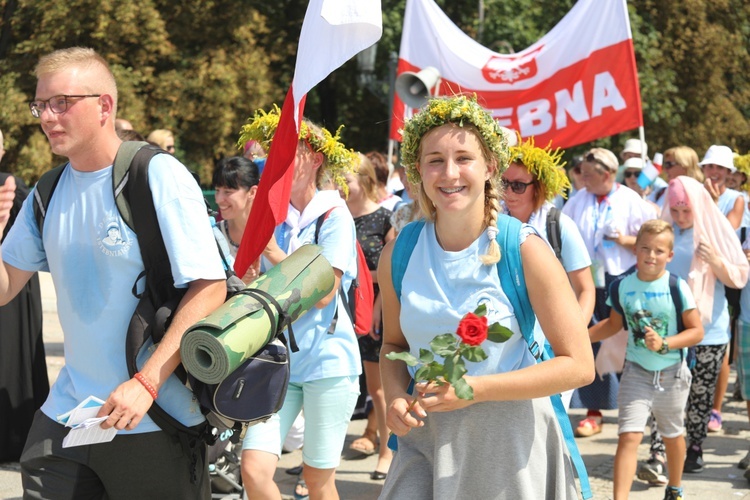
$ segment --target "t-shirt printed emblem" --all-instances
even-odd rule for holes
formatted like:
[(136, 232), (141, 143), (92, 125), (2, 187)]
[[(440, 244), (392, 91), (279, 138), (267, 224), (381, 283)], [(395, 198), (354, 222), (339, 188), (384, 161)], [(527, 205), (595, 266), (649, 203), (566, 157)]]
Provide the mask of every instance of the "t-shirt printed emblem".
[(127, 253), (131, 246), (132, 242), (125, 239), (126, 235), (122, 230), (119, 223), (116, 219), (113, 218), (99, 224), (98, 231), (100, 235), (97, 242), (99, 248), (105, 255), (112, 256), (119, 256)]

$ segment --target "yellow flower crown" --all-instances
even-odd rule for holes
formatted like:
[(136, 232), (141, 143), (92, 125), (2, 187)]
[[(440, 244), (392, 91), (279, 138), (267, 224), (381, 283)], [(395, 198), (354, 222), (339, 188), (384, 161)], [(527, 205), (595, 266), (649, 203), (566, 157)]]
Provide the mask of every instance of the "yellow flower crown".
[(734, 158), (734, 164), (738, 171), (744, 173), (748, 180), (748, 181), (740, 187), (746, 191), (750, 186), (750, 153), (744, 155), (736, 155)]
[(407, 176), (410, 182), (418, 185), (421, 181), (421, 177), (416, 167), (418, 161), (420, 143), (425, 134), (433, 129), (449, 123), (454, 123), (461, 127), (467, 124), (473, 125), (479, 132), (483, 141), (498, 161), (497, 168), (495, 174), (498, 178), (507, 167), (509, 155), (507, 139), (498, 124), (485, 109), (476, 102), (476, 97), (455, 96), (431, 98), (424, 108), (410, 120), (406, 122), (402, 131), (402, 163), (406, 170)]
[[(336, 184), (348, 195), (348, 187), (344, 177), (345, 173), (356, 173), (359, 165), (359, 156), (352, 150), (346, 148), (344, 144), (340, 142), (340, 133), (343, 125), (339, 127), (333, 136), (325, 127), (320, 127), (320, 134), (303, 120), (300, 126), (299, 139), (307, 142), (314, 151), (322, 154), (326, 158), (325, 170)], [(269, 113), (259, 109), (255, 113), (241, 129), (237, 147), (241, 149), (248, 140), (254, 140), (260, 143), (266, 151), (270, 151), (270, 146), (278, 126), (281, 111), (275, 103)]]
[(523, 164), (530, 173), (539, 180), (540, 186), (545, 199), (549, 201), (559, 194), (565, 196), (565, 190), (572, 187), (564, 169), (565, 162), (561, 162), (563, 153), (559, 148), (552, 152), (549, 145), (545, 148), (535, 147), (533, 136), (526, 141), (522, 143), (519, 135), (519, 145), (510, 148), (510, 163), (517, 162)]

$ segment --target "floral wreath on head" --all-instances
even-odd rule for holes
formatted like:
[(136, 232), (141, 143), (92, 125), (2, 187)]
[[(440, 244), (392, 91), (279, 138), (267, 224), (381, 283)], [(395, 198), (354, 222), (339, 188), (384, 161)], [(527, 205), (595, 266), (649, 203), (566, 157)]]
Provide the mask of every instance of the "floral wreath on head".
[(417, 167), (420, 143), (425, 134), (431, 130), (446, 124), (453, 123), (461, 127), (467, 124), (473, 125), (479, 132), (483, 141), (497, 159), (498, 163), (494, 176), (499, 177), (507, 167), (509, 155), (507, 139), (500, 126), (485, 109), (478, 104), (475, 96), (471, 98), (464, 96), (438, 97), (429, 100), (425, 108), (420, 111), (411, 119), (406, 122), (402, 131), (402, 163), (405, 168), (409, 181), (414, 184), (419, 184), (422, 179)]
[(523, 164), (532, 175), (539, 180), (541, 190), (546, 200), (550, 201), (559, 194), (565, 196), (566, 189), (570, 189), (571, 185), (564, 169), (565, 162), (561, 162), (563, 153), (559, 148), (553, 151), (551, 149), (551, 141), (546, 148), (535, 147), (534, 138), (530, 137), (527, 141), (522, 143), (519, 135), (519, 145), (510, 148), (510, 163), (517, 162)]
[[(300, 126), (299, 139), (305, 141), (313, 151), (321, 153), (326, 159), (325, 171), (329, 174), (332, 180), (348, 195), (348, 187), (344, 175), (348, 173), (357, 173), (360, 159), (355, 151), (346, 148), (340, 140), (340, 135), (343, 125), (339, 127), (333, 136), (325, 127), (320, 127), (320, 133), (311, 127), (303, 120)], [(250, 140), (258, 141), (266, 151), (270, 151), (270, 146), (279, 123), (281, 110), (275, 103), (269, 113), (259, 109), (255, 113), (241, 129), (239, 139), (237, 143), (239, 148), (243, 148), (245, 143)]]

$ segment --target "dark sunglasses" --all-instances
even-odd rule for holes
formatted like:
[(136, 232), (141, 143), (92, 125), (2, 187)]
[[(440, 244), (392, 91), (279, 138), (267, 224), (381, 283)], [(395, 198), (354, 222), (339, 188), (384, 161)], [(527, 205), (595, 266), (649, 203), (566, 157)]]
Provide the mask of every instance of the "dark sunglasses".
[(680, 164), (676, 162), (670, 161), (664, 161), (662, 167), (668, 170), (675, 166), (680, 166)]
[(532, 185), (534, 183), (533, 179), (531, 182), (526, 183), (519, 181), (508, 181), (505, 179), (501, 179), (501, 184), (504, 189), (510, 188), (513, 193), (518, 194), (524, 194), (528, 186)]
[(640, 171), (626, 171), (623, 173), (623, 177), (625, 178), (636, 177), (636, 178), (640, 175)]

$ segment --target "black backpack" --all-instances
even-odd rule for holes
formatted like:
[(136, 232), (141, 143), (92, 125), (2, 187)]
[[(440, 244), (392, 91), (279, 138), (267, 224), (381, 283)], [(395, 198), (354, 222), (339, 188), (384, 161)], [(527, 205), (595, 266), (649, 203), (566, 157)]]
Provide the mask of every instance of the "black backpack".
[[(161, 234), (148, 180), (148, 165), (153, 156), (168, 153), (145, 142), (123, 142), (115, 158), (113, 169), (113, 191), (118, 209), (123, 220), (137, 235), (145, 269), (134, 283), (132, 292), (139, 300), (127, 331), (126, 350), (128, 370), (131, 377), (137, 372), (136, 357), (149, 337), (155, 342), (159, 342), (169, 326), (173, 314), (187, 290), (175, 288), (168, 256)], [(265, 375), (272, 364), (279, 373), (273, 375), (274, 380), (282, 379), (270, 405), (277, 410), (285, 395), (289, 369), (285, 340), (281, 326), (274, 337), (261, 351), (244, 363), (221, 383), (213, 385), (201, 383), (186, 373), (181, 365), (174, 372), (194, 392), (209, 423), (195, 428), (187, 427), (170, 415), (155, 402), (148, 411), (149, 415), (162, 430), (177, 437), (191, 449), (201, 440), (212, 444), (225, 429), (241, 430), (243, 424), (256, 418), (244, 419), (244, 411), (250, 406), (255, 412), (263, 405), (247, 401), (253, 391), (247, 390), (241, 398), (234, 386), (251, 387), (258, 378), (258, 369)], [(41, 235), (44, 219), (49, 202), (62, 173), (67, 164), (63, 164), (44, 174), (36, 185), (34, 212)], [(220, 246), (216, 243), (227, 270), (227, 299), (238, 293), (256, 294), (256, 290), (248, 290), (227, 263)], [(145, 290), (138, 295), (137, 284), (145, 277)], [(241, 418), (237, 412), (240, 406), (243, 411)], [(129, 203), (132, 198), (139, 203)]]
[[(675, 309), (678, 333), (684, 330), (684, 324), (682, 318), (682, 312), (683, 308), (682, 297), (679, 290), (679, 278), (670, 272), (669, 281), (669, 287), (672, 300)], [(619, 285), (623, 278), (635, 272), (637, 267), (633, 266), (626, 272), (618, 276), (616, 280), (611, 283), (609, 289), (609, 296), (614, 310), (624, 318), (624, 312), (619, 299)], [(689, 369), (693, 369), (697, 361), (695, 347), (693, 346), (687, 348), (687, 365)], [(628, 330), (627, 321), (623, 321), (623, 329)], [(680, 348), (681, 359), (683, 359), (684, 351)]]

